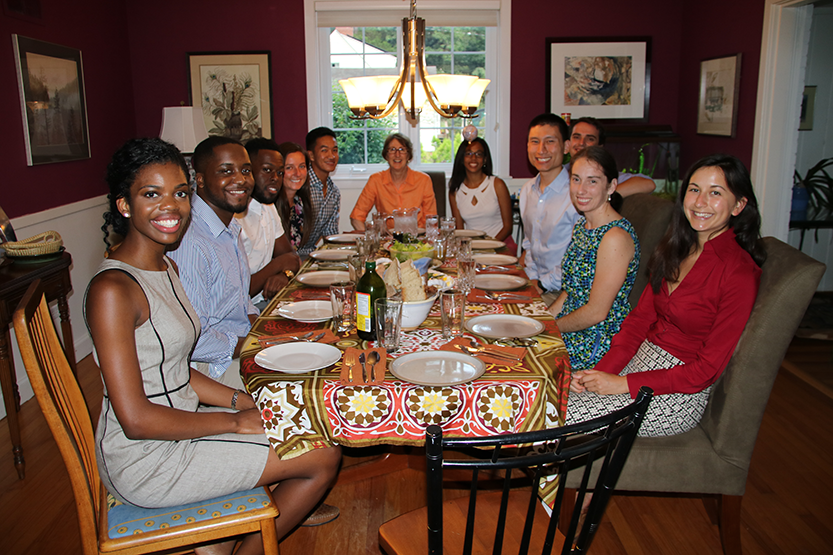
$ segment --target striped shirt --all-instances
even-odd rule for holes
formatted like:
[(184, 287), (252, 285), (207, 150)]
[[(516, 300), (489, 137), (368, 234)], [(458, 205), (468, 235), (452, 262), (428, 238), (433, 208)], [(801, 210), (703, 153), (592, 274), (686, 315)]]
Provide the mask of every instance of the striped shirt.
[(195, 194), (192, 198), (191, 222), (178, 248), (167, 254), (178, 264), (180, 277), (183, 287), (200, 320), (202, 331), (191, 358), (195, 361), (210, 363), (210, 378), (220, 378), (229, 365), (239, 339), (247, 335), (251, 325), (248, 315), (258, 313), (249, 296), (250, 274), (247, 257), (240, 236), (241, 227), (234, 217), (227, 228), (210, 207)]

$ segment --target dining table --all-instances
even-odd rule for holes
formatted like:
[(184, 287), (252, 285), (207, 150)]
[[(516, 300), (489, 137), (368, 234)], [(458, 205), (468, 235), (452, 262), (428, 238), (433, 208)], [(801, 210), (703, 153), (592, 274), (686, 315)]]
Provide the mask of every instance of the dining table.
[[(364, 350), (376, 347), (376, 341), (364, 341), (357, 336), (355, 327), (345, 333), (332, 330), (332, 321), (304, 323), (284, 317), (281, 307), (303, 300), (329, 300), (329, 288), (305, 286), (303, 276), (319, 269), (319, 263), (311, 257), (302, 266), (297, 276), (274, 296), (255, 321), (241, 351), (241, 377), (260, 410), (266, 434), (278, 456), (286, 460), (326, 446), (368, 447), (381, 445), (424, 446), (426, 427), (440, 424), (446, 437), (474, 437), (538, 430), (563, 425), (569, 391), (570, 370), (569, 357), (557, 326), (532, 284), (517, 293), (520, 298), (504, 302), (488, 299), (483, 291), (475, 289), (469, 294), (465, 309), (465, 318), (490, 315), (522, 316), (540, 322), (539, 332), (516, 359), (500, 359), (484, 355), (485, 372), (473, 381), (452, 385), (423, 385), (398, 378), (389, 370), (396, 358), (412, 353), (448, 350), (449, 339), (443, 339), (439, 300), (435, 302), (424, 322), (416, 329), (402, 331), (399, 350), (388, 354), (384, 378), (367, 385), (345, 384), (343, 378), (344, 356), (325, 368), (301, 374), (290, 374), (262, 367), (255, 360), (262, 348), (261, 339), (288, 334), (297, 336), (314, 331), (313, 338), (326, 331), (324, 339), (343, 352), (351, 348)], [(456, 261), (451, 260), (430, 271), (454, 282), (456, 274)], [(495, 340), (467, 331), (464, 336), (488, 345)], [(501, 267), (500, 273), (525, 276), (520, 266)]]

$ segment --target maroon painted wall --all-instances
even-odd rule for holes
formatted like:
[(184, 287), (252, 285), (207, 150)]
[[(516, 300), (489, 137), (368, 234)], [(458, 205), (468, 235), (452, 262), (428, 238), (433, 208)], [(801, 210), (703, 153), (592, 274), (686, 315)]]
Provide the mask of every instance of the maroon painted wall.
[[(134, 134), (133, 98), (124, 6), (121, 1), (101, 0), (80, 0), (73, 2), (58, 0), (41, 0), (43, 19), (39, 22), (26, 21), (0, 12), (0, 119), (3, 123), (0, 141), (4, 171), (0, 191), (0, 204), (10, 217), (16, 217), (67, 204), (106, 193), (104, 174), (108, 159), (119, 145)], [(11, 33), (82, 50), (91, 154), (91, 159), (29, 167), (26, 162), (25, 139)]]
[[(728, 2), (721, 0), (702, 0), (695, 3), (685, 3), (682, 14), (682, 45), (679, 64), (681, 68), (678, 125), (677, 131), (682, 137), (681, 169), (685, 169), (704, 156), (719, 152), (734, 154), (749, 167), (752, 159), (757, 92), (764, 11), (764, 2), (760, 0), (735, 0)], [(700, 64), (701, 60), (737, 54), (742, 53), (741, 74), (736, 138), (701, 135), (696, 134)]]
[(514, 0), (512, 6), (512, 88), (510, 173), (515, 178), (533, 175), (527, 160), (526, 149), (527, 127), (530, 120), (546, 110), (545, 88), (546, 84), (546, 38), (551, 37), (631, 37), (650, 36), (652, 40), (651, 57), (651, 93), (648, 124), (670, 124), (676, 131), (680, 74), (679, 61), (682, 2), (662, 0), (634, 0), (626, 3), (616, 0), (589, 0), (578, 6), (561, 5), (561, 9), (556, 9), (552, 0)]
[(273, 136), (278, 142), (290, 140), (303, 143), (307, 130), (307, 115), (303, 0), (250, 0), (243, 4), (235, 5), (225, 0), (205, 0), (198, 2), (184, 2), (165, 0), (126, 0), (135, 103), (136, 131), (140, 136), (159, 135), (162, 109), (166, 106), (190, 105), (187, 52), (271, 51)]

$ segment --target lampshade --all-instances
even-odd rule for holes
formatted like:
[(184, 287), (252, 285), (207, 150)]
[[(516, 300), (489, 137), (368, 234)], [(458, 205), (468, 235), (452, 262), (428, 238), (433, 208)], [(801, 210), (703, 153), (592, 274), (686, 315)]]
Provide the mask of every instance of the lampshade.
[(465, 106), (468, 91), (473, 86), (478, 79), (476, 76), (463, 75), (437, 74), (427, 76), (428, 81), (433, 87), (440, 104), (444, 106)]
[(352, 111), (365, 110), (372, 113), (375, 108), (382, 108), (389, 103), (391, 91), (399, 77), (388, 75), (376, 76), (355, 77), (338, 81), (347, 95), (348, 104)]
[(196, 146), (209, 136), (205, 124), (201, 108), (195, 107), (179, 106), (181, 107), (163, 107), (163, 118), (160, 138), (173, 144), (183, 153), (193, 153)]

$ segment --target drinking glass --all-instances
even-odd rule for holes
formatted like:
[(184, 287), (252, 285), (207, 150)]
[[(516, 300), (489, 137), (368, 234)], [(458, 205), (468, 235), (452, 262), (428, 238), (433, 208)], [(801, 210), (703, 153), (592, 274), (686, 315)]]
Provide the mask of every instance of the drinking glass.
[(454, 217), (449, 216), (442, 219), (440, 225), (441, 235), (444, 237), (448, 237), (449, 235), (453, 235), (454, 231), (456, 228), (456, 221)]
[(359, 255), (365, 257), (365, 258), (371, 256), (372, 240), (365, 235), (363, 236), (361, 235), (356, 237), (356, 244), (357, 250)]
[(348, 270), (351, 281), (356, 282), (361, 278), (364, 273), (366, 258), (358, 254), (349, 256), (348, 261)]
[(452, 339), (463, 335), (466, 294), (461, 289), (447, 289), (441, 293), (440, 297), (442, 318), (442, 335), (444, 339)]
[(355, 298), (355, 287), (353, 282), (338, 282), (330, 285), (329, 287), (333, 313), (333, 328), (339, 332), (345, 332), (351, 330), (353, 326), (354, 300)]
[(474, 286), (475, 264), (472, 254), (470, 238), (460, 238), (457, 250), (457, 269), (458, 287), (468, 294)]
[(427, 215), (425, 223), (425, 234), (426, 240), (433, 243), (435, 241), (439, 238), (439, 215)]
[(380, 298), (375, 301), (376, 330), (378, 345), (385, 348), (388, 353), (392, 353), (399, 349), (401, 332), (402, 312), (403, 305), (401, 300), (388, 298)]

